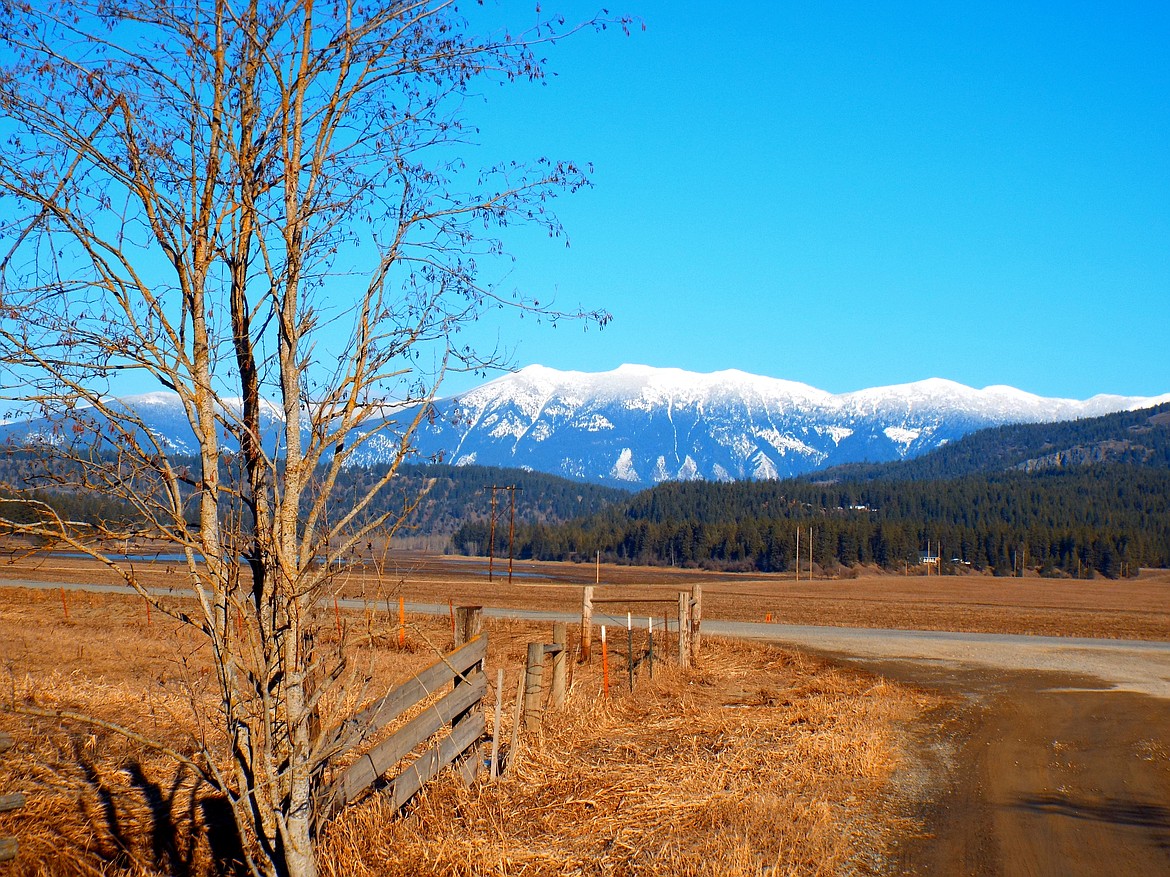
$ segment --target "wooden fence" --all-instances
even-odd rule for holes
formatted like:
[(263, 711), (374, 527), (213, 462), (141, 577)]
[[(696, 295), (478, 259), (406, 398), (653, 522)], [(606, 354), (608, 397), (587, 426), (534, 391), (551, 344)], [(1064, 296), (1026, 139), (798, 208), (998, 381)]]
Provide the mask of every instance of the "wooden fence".
[[(678, 622), (678, 664), (686, 669), (697, 665), (701, 648), (702, 586), (695, 583), (690, 593), (678, 592), (677, 600)], [(591, 650), (594, 606), (598, 604), (664, 604), (674, 606), (675, 598), (651, 598), (620, 596), (596, 598), (594, 586), (584, 586), (582, 596), (581, 633), (581, 660), (587, 662), (591, 660)]]
[(543, 686), (544, 664), (546, 657), (552, 657), (551, 699), (553, 708), (560, 709), (565, 705), (566, 690), (567, 625), (563, 622), (555, 622), (553, 628), (553, 643), (528, 643), (523, 689), (524, 730), (532, 732), (539, 728), (543, 718)]
[[(369, 788), (377, 788), (390, 796), (396, 809), (405, 805), (424, 785), (448, 765), (454, 765), (470, 783), (480, 764), (479, 744), (484, 735), (485, 721), (481, 703), (487, 689), (483, 665), (487, 648), (487, 633), (479, 633), (431, 666), (335, 728), (327, 740), (328, 747), (337, 749), (336, 759), (363, 745), (420, 701), (428, 697), (448, 683), (454, 683), (450, 691), (387, 738), (373, 746), (338, 774), (319, 794), (315, 817), (319, 827)], [(393, 777), (384, 776), (392, 767), (446, 727), (445, 735)]]
[[(14, 859), (18, 852), (18, 843), (16, 837), (0, 836), (0, 862)], [(25, 796), (21, 793), (6, 793), (0, 795), (0, 812), (4, 812), (22, 807), (25, 802)], [(13, 744), (12, 737), (0, 732), (0, 752), (7, 751)]]

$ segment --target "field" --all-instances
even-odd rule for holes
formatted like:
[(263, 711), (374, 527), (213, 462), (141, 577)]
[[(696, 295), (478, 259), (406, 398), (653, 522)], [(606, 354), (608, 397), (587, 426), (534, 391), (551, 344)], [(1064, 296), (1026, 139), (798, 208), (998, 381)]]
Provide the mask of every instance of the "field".
[[(599, 597), (668, 598), (698, 582), (703, 585), (705, 617), (741, 621), (763, 621), (770, 616), (775, 623), (979, 632), (1170, 641), (1170, 571), (1143, 571), (1141, 577), (1115, 580), (1097, 579), (999, 578), (985, 575), (911, 576), (870, 573), (851, 578), (794, 581), (791, 575), (771, 577), (658, 568), (579, 564), (515, 562), (511, 586), (507, 581), (507, 560), (496, 561), (491, 582), (486, 560), (394, 551), (383, 564), (356, 565), (340, 577), (342, 595), (367, 594), (373, 602), (402, 597), (411, 602), (492, 606), (580, 612), (581, 586), (600, 579)], [(117, 577), (85, 560), (53, 557), (41, 563), (16, 560), (0, 566), (0, 578), (55, 581), (118, 583)], [(135, 569), (150, 586), (166, 587), (173, 583), (174, 565), (150, 562)], [(610, 606), (613, 616), (624, 624), (624, 611), (642, 612), (637, 603)]]
[[(611, 697), (602, 697), (599, 662), (573, 665), (568, 709), (521, 743), (519, 756), (503, 780), (466, 790), (453, 782), (434, 785), (405, 819), (395, 819), (375, 796), (344, 811), (322, 838), (321, 865), (326, 874), (878, 874), (897, 858), (897, 844), (920, 830), (918, 802), (932, 793), (914, 742), (947, 712), (940, 696), (784, 650), (708, 639), (701, 667), (690, 673), (659, 663), (652, 681), (643, 669), (630, 696), (623, 659), (615, 657)], [(0, 834), (18, 834), (23, 850), (11, 873), (200, 874), (233, 857), (234, 842), (218, 802), (165, 760), (100, 728), (0, 713), (0, 727), (18, 743), (0, 762), (0, 789), (28, 792), (26, 808), (0, 816)], [(601, 567), (602, 594), (662, 598), (700, 581), (704, 589), (704, 617), (781, 622), (1170, 639), (1170, 576), (1148, 573), (1136, 580), (1108, 581), (877, 576), (810, 582), (676, 571)], [(175, 629), (133, 596), (0, 588), (5, 701), (71, 709), (122, 722), (178, 747), (194, 731), (190, 702), (209, 698), (209, 665), (198, 641)], [(361, 652), (388, 685), (430, 661), (450, 636), (445, 616), (412, 615), (405, 649), (393, 637), (397, 601), (513, 606), (573, 611), (579, 606), (580, 586), (599, 573), (589, 565), (514, 565), (514, 584), (486, 580), (482, 562), (409, 555), (383, 569), (355, 568), (342, 591), (372, 595), (365, 609), (343, 611), (344, 624), (369, 633)], [(489, 668), (505, 667), (509, 702), (528, 641), (548, 639), (548, 625), (492, 620)], [(55, 558), (37, 565), (11, 563), (0, 574), (15, 581), (113, 582), (110, 574), (80, 560)], [(137, 567), (150, 584), (174, 584), (176, 569), (163, 563)], [(625, 606), (608, 607), (624, 623)], [(505, 740), (512, 719), (504, 709)]]

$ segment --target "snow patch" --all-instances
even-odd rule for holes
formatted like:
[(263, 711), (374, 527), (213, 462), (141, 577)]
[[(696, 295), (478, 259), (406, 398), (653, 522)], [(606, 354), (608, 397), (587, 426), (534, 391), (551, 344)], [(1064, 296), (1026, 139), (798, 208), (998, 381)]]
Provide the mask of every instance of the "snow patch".
[(685, 481), (701, 479), (698, 464), (690, 455), (686, 455), (683, 463), (680, 467), (677, 474), (677, 479)]
[(768, 443), (778, 450), (781, 456), (785, 456), (790, 451), (806, 456), (818, 456), (817, 451), (802, 441), (793, 436), (780, 433), (776, 428), (756, 431), (757, 437)]
[(623, 448), (620, 453), (617, 460), (609, 472), (610, 476), (618, 480), (629, 482), (640, 482), (641, 480), (634, 467), (633, 462), (633, 451), (629, 448)]
[(922, 430), (893, 426), (884, 428), (883, 432), (889, 439), (897, 444), (907, 446), (917, 440), (921, 434)]
[(565, 476), (571, 478), (577, 478), (583, 480), (587, 478), (587, 471), (585, 465), (581, 461), (570, 458), (564, 458), (559, 465), (559, 471)]
[(761, 451), (755, 457), (753, 461), (752, 477), (756, 480), (777, 480), (779, 476), (777, 467), (770, 457)]
[(657, 459), (653, 470), (650, 477), (653, 482), (660, 483), (671, 479), (671, 476), (667, 468), (665, 456), (659, 455)]
[(508, 437), (519, 439), (526, 433), (528, 426), (513, 416), (505, 416), (500, 418), (498, 423), (493, 427), (489, 433), (490, 437), (498, 439)]
[(601, 414), (594, 413), (587, 419), (578, 421), (575, 425), (588, 432), (598, 432), (606, 430), (613, 430), (616, 426), (607, 418)]
[(831, 425), (824, 428), (835, 445), (839, 446), (840, 442), (853, 434), (855, 430), (845, 427)]

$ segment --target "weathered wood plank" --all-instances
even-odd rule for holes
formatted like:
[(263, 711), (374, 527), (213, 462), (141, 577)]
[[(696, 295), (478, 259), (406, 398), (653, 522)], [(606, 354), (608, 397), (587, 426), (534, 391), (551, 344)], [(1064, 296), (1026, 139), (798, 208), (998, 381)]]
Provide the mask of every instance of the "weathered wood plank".
[(26, 802), (25, 794), (17, 792), (17, 793), (0, 794), (0, 812), (4, 812), (17, 809), (23, 807)]
[(399, 685), (392, 691), (332, 730), (327, 738), (326, 749), (332, 751), (335, 757), (351, 750), (362, 743), (421, 699), (433, 693), (485, 659), (488, 638), (481, 634), (413, 678)]
[(485, 720), (481, 712), (471, 714), (452, 730), (451, 734), (430, 749), (404, 770), (394, 781), (390, 792), (395, 809), (400, 809), (431, 779), (482, 736), (485, 729)]
[(329, 812), (335, 812), (358, 796), (388, 770), (425, 740), (436, 733), (456, 716), (481, 700), (486, 692), (486, 677), (482, 672), (478, 672), (464, 684), (446, 694), (442, 699), (405, 725), (389, 738), (376, 746), (356, 761), (333, 783), (327, 796)]
[(9, 861), (15, 859), (18, 853), (18, 840), (14, 837), (0, 837), (0, 862)]
[(14, 745), (14, 740), (10, 735), (4, 732), (0, 732), (0, 752), (6, 751)]
[(483, 763), (482, 746), (478, 743), (474, 743), (455, 759), (453, 764), (465, 786), (470, 787), (475, 781)]
[[(555, 622), (553, 628), (555, 646), (551, 653), (553, 655), (551, 685), (551, 702), (554, 709), (560, 709), (565, 706), (566, 694), (566, 663), (567, 641), (567, 625), (563, 622)], [(546, 655), (550, 653), (549, 646), (545, 646)]]
[(455, 608), (455, 645), (460, 646), (470, 641), (482, 632), (482, 606), (461, 606)]
[(531, 732), (539, 729), (542, 715), (542, 696), (544, 645), (539, 643), (528, 643), (525, 682), (524, 709), (524, 727), (526, 732)]

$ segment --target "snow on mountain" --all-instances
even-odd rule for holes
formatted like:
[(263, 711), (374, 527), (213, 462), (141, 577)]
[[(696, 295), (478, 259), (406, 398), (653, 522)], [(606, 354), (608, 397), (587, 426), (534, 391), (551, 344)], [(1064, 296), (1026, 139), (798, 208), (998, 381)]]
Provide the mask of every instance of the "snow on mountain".
[[(605, 373), (570, 372), (534, 365), (434, 403), (434, 417), (425, 417), (416, 442), (420, 459), (440, 457), (457, 465), (479, 464), (529, 468), (579, 480), (638, 487), (671, 480), (776, 479), (849, 462), (879, 462), (917, 456), (978, 429), (1009, 423), (1067, 420), (1151, 406), (1170, 399), (1170, 394), (1154, 398), (1099, 395), (1085, 401), (1041, 397), (1002, 385), (976, 389), (938, 378), (835, 395), (804, 384), (730, 370), (704, 374), (640, 365), (625, 365)], [(155, 393), (122, 399), (161, 444), (175, 450), (194, 449), (193, 435), (174, 394)], [(389, 462), (401, 447), (390, 429), (363, 444), (356, 463)], [(0, 424), (0, 434), (22, 441), (49, 434), (45, 423)], [(274, 405), (264, 411), (266, 433), (282, 423), (282, 411)], [(411, 413), (397, 412), (400, 422)]]
[(730, 370), (704, 374), (640, 365), (624, 365), (607, 373), (586, 373), (531, 366), (435, 404), (438, 415), (419, 435), (420, 451), (460, 462), (472, 456), (478, 464), (510, 466), (524, 465), (572, 478), (636, 486), (695, 478), (714, 480), (782, 478), (845, 462), (884, 461), (917, 456), (980, 428), (1010, 423), (1072, 419), (1156, 404), (1169, 398), (1097, 396), (1087, 401), (1044, 398), (1003, 385), (977, 389), (939, 378), (836, 395), (804, 384)]

